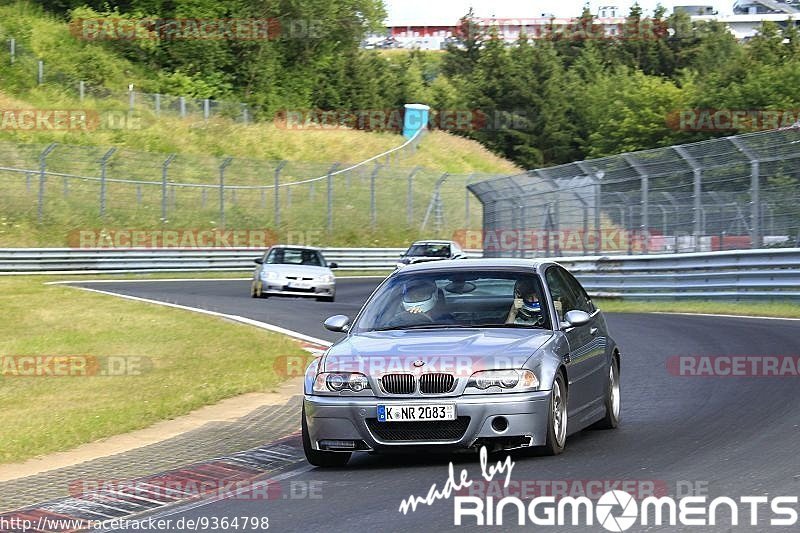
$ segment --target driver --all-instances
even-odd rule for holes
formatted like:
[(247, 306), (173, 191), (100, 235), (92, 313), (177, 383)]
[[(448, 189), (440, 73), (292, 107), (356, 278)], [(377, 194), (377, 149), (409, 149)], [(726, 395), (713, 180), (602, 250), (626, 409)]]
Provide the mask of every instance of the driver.
[(535, 325), (540, 325), (544, 323), (544, 317), (538, 296), (536, 283), (531, 279), (520, 279), (515, 283), (514, 292), (514, 301), (506, 319), (506, 324)]
[(453, 316), (443, 311), (442, 306), (443, 302), (439, 301), (439, 291), (435, 283), (430, 280), (414, 280), (404, 283), (402, 290), (402, 308), (405, 312), (395, 318), (395, 322), (400, 322), (404, 324), (447, 323), (452, 322)]

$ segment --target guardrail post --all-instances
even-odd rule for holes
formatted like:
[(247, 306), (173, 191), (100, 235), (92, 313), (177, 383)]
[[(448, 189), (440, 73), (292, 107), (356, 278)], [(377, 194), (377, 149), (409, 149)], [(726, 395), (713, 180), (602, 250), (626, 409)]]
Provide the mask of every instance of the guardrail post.
[(382, 167), (377, 162), (370, 177), (370, 214), (371, 226), (372, 230), (375, 230), (377, 223), (376, 189), (376, 179), (379, 172)]
[(163, 225), (167, 220), (167, 187), (168, 167), (175, 158), (177, 154), (171, 154), (166, 158), (162, 164), (161, 199), (161, 221)]
[(161, 106), (161, 97), (160, 93), (156, 93), (154, 96), (154, 102), (155, 114), (156, 116), (160, 116)]
[(39, 156), (39, 164), (40, 168), (39, 177), (38, 205), (37, 212), (37, 218), (39, 223), (41, 223), (43, 219), (44, 199), (46, 175), (46, 157), (57, 147), (57, 143), (52, 143), (44, 149)]
[(79, 101), (83, 103), (85, 96), (85, 84), (84, 80), (80, 80), (79, 83)]
[(181, 119), (186, 117), (186, 101), (184, 96), (180, 96), (179, 99), (179, 111)]
[(203, 112), (204, 120), (208, 120), (210, 116), (210, 102), (208, 98), (207, 98), (203, 100)]
[(38, 85), (42, 85), (44, 81), (44, 64), (42, 60), (38, 60), (37, 63), (37, 83)]
[(288, 161), (280, 161), (275, 170), (274, 177), (274, 222), (276, 230), (279, 226), (280, 222), (280, 175), (282, 170), (286, 165)]
[(407, 223), (409, 227), (413, 224), (414, 201), (413, 194), (413, 179), (421, 167), (417, 166), (410, 172), (407, 178)]
[(100, 161), (101, 170), (100, 175), (100, 206), (99, 213), (101, 218), (105, 217), (106, 201), (106, 194), (107, 190), (106, 177), (107, 166), (108, 160), (112, 157), (116, 150), (116, 148), (112, 148), (104, 154)]
[(329, 233), (333, 233), (333, 173), (340, 167), (339, 163), (334, 163), (327, 173), (327, 229)]
[(225, 175), (225, 170), (231, 163), (233, 159), (232, 157), (226, 157), (221, 164), (219, 168), (219, 188), (220, 228), (224, 230), (225, 228), (225, 187), (224, 183)]

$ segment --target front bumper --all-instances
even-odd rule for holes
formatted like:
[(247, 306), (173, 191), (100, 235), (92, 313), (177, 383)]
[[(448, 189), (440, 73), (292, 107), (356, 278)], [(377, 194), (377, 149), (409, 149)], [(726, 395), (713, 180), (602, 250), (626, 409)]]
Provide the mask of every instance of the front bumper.
[(260, 280), (254, 282), (261, 287), (261, 291), (265, 294), (276, 295), (307, 296), (331, 296), (335, 295), (335, 282), (331, 283), (309, 282), (309, 287), (300, 289), (289, 286), (289, 280), (278, 280)]
[[(314, 449), (328, 449), (322, 441), (351, 441), (355, 443), (354, 450), (397, 449), (416, 446), (435, 446), (459, 448), (469, 448), (487, 442), (524, 442), (528, 446), (545, 445), (549, 411), (550, 391), (537, 392), (482, 395), (468, 395), (453, 397), (403, 399), (370, 397), (361, 398), (349, 397), (304, 395), (304, 407), (311, 444)], [(469, 417), (466, 429), (460, 437), (406, 440), (383, 438), (370, 430), (370, 424), (374, 427), (378, 404), (416, 404), (455, 403), (457, 417)], [(506, 428), (501, 432), (492, 425), (496, 417), (506, 418)], [(440, 422), (418, 422), (417, 424), (440, 424)], [(379, 424), (399, 424), (395, 422), (384, 422)]]

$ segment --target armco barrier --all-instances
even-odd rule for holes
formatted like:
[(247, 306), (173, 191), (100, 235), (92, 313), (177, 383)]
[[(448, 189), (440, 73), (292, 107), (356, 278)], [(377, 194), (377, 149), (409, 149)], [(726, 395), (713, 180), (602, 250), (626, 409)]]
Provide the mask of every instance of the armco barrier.
[[(713, 298), (791, 300), (800, 300), (800, 248), (744, 250), (722, 252), (624, 256), (590, 256), (553, 258), (573, 272), (591, 294), (636, 299)], [(264, 251), (249, 249), (79, 249), (53, 248), (39, 249), (20, 248), (16, 249), (0, 249), (0, 274), (40, 274), (119, 273), (233, 271), (250, 271), (254, 268), (253, 261)], [(326, 258), (339, 264), (340, 270), (385, 270), (393, 268), (404, 248), (322, 248)], [(467, 251), (470, 258), (481, 257), (481, 250)]]

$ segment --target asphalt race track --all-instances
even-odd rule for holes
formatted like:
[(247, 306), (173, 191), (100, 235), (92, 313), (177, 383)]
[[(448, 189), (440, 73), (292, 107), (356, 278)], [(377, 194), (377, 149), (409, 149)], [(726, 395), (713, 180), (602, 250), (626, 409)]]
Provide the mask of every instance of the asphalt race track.
[[(614, 431), (585, 431), (568, 439), (566, 453), (557, 457), (535, 457), (523, 451), (512, 453), (515, 464), (511, 477), (514, 482), (594, 480), (626, 480), (665, 486), (670, 495), (685, 496), (677, 488), (693, 486), (710, 496), (796, 496), (800, 493), (800, 377), (677, 377), (666, 368), (670, 356), (730, 356), (799, 355), (800, 321), (690, 316), (617, 314), (607, 316), (609, 327), (622, 349), (622, 425)], [(321, 486), (321, 498), (281, 499), (266, 501), (224, 500), (185, 510), (161, 512), (159, 516), (182, 517), (269, 516), (270, 531), (419, 531), (474, 530), (474, 520), (457, 529), (453, 524), (453, 502), (445, 499), (404, 515), (397, 511), (402, 500), (410, 495), (425, 496), (433, 482), (441, 487), (447, 479), (447, 463), (454, 459), (456, 472), (466, 467), (472, 480), (481, 478), (477, 456), (370, 455), (357, 453), (346, 468), (329, 470), (314, 469), (302, 462), (291, 482), (301, 486), (306, 482)], [(250, 299), (248, 281), (204, 281), (85, 284), (91, 288), (171, 302), (249, 317), (331, 341), (338, 336), (322, 329), (321, 320), (334, 313), (354, 315), (379, 280), (339, 280), (335, 304), (290, 298)], [(694, 527), (643, 526), (637, 523), (627, 531), (730, 531), (732, 526)], [(733, 531), (796, 531), (796, 527), (748, 526), (749, 512)], [(566, 528), (533, 526), (528, 521), (527, 530), (562, 531)], [(605, 531), (597, 525), (576, 527), (575, 531)], [(517, 528), (505, 525), (495, 531)]]

